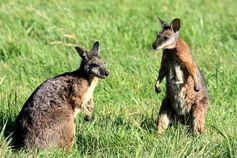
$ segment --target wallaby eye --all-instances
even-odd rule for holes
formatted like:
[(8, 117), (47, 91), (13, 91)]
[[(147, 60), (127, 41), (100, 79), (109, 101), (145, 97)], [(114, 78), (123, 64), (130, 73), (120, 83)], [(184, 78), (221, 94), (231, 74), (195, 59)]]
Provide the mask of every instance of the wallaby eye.
[(168, 38), (167, 36), (164, 36), (164, 39), (165, 41), (169, 39)]

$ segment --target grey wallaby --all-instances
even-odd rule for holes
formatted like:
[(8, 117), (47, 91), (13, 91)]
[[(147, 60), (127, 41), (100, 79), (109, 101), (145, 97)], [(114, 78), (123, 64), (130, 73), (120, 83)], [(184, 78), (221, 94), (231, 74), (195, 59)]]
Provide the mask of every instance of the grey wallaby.
[[(13, 134), (13, 142), (16, 148), (18, 149), (22, 147), (29, 149), (41, 148), (62, 148), (69, 151), (72, 146), (75, 132), (74, 117), (78, 112), (83, 112), (85, 115), (85, 120), (90, 120), (93, 110), (94, 105), (93, 98), (93, 92), (97, 84), (98, 80), (106, 78), (109, 74), (103, 61), (99, 56), (99, 42), (96, 41), (93, 46), (91, 51), (89, 52), (82, 48), (76, 46), (75, 48), (82, 59), (79, 69), (75, 71), (66, 73), (49, 79), (42, 83), (31, 95), (25, 103), (16, 120), (15, 130)], [(86, 105), (88, 101), (90, 105)]]

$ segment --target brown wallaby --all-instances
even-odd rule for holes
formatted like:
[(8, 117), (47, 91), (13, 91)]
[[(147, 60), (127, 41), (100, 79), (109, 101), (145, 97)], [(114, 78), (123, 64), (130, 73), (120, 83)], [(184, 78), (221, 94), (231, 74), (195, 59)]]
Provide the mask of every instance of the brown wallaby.
[[(88, 52), (84, 49), (79, 47), (75, 47), (77, 51), (82, 59), (79, 69), (73, 72), (69, 72), (52, 78), (47, 80), (38, 87), (31, 95), (25, 103), (16, 120), (16, 126), (13, 135), (13, 142), (16, 148), (24, 147), (28, 149), (43, 148), (62, 148), (69, 151), (73, 143), (74, 133), (75, 129), (74, 124), (74, 116), (80, 111), (85, 114), (85, 120), (90, 120), (94, 106), (93, 97), (93, 92), (99, 79), (105, 79), (109, 74), (104, 63), (99, 56), (99, 43), (97, 40), (93, 46), (91, 52)], [(88, 108), (87, 105), (88, 101), (90, 102)]]
[(163, 52), (160, 69), (155, 87), (155, 91), (160, 94), (160, 84), (163, 78), (166, 77), (166, 96), (163, 100), (157, 120), (157, 124), (159, 133), (163, 133), (173, 122), (178, 120), (184, 123), (189, 123), (190, 126), (194, 133), (199, 134), (203, 132), (204, 128), (205, 116), (207, 112), (209, 103), (209, 99), (207, 89), (203, 78), (199, 70), (192, 59), (189, 46), (179, 37), (180, 19), (176, 18), (169, 24), (159, 18), (160, 23), (162, 27), (162, 31), (158, 34), (153, 46), (154, 50), (164, 49)]

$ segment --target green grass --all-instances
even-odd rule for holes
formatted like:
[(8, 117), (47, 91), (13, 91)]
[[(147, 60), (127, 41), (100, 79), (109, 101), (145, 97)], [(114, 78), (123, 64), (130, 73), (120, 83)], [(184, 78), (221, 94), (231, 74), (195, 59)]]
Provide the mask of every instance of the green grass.
[[(237, 86), (236, 81), (237, 75), (236, 71), (237, 67), (236, 61), (237, 57), (237, 29), (236, 25), (237, 19), (237, 4), (235, 0), (217, 1), (194, 0), (190, 1), (179, 0), (175, 1), (143, 0), (85, 0), (81, 1), (73, 0), (65, 1), (57, 0), (0, 0), (0, 7), (0, 132), (0, 157), (132, 157), (237, 157)], [(77, 69), (80, 62), (79, 56), (72, 46), (76, 44), (89, 49), (95, 40), (99, 40), (101, 44), (101, 55), (107, 63), (111, 75), (105, 80), (101, 81), (95, 92), (95, 109), (92, 122), (85, 122), (81, 114), (76, 120), (76, 141), (72, 151), (68, 154), (58, 150), (28, 153), (24, 151), (14, 152), (10, 145), (12, 131), (15, 119), (25, 101), (36, 87), (45, 80), (52, 76)], [(165, 80), (162, 84), (162, 93), (158, 95), (154, 92), (154, 85), (160, 63), (161, 53), (153, 51), (151, 47), (156, 35), (160, 28), (157, 16), (169, 21), (176, 17), (182, 18), (182, 25), (180, 34), (183, 38), (192, 48), (192, 53), (206, 80), (211, 102), (208, 115), (206, 119), (206, 126), (205, 133), (198, 137), (189, 135), (185, 126), (179, 125), (170, 128), (164, 136), (158, 135), (154, 124), (165, 90)]]

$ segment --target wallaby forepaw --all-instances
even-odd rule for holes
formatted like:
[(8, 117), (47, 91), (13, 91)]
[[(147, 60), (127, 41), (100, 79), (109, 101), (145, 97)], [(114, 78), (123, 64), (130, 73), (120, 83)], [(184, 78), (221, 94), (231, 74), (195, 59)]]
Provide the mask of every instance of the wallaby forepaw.
[(160, 87), (155, 86), (155, 91), (156, 93), (160, 93), (161, 91)]
[(200, 87), (197, 85), (195, 85), (194, 88), (195, 91), (198, 92), (200, 91)]
[(92, 117), (90, 114), (89, 116), (85, 116), (84, 119), (85, 121), (89, 121), (93, 118)]

